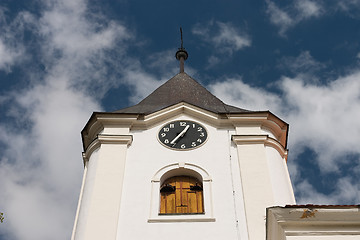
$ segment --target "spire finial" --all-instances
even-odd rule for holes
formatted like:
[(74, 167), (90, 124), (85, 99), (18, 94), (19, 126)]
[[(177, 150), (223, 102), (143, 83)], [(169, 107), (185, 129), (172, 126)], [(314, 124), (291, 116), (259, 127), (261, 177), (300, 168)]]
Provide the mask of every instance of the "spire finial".
[(185, 49), (183, 47), (183, 37), (182, 28), (180, 27), (181, 41), (181, 49)]
[(184, 47), (183, 46), (183, 38), (182, 29), (180, 26), (181, 42), (181, 46), (176, 53), (176, 59), (180, 61), (180, 73), (184, 72), (184, 61), (188, 58), (188, 54)]

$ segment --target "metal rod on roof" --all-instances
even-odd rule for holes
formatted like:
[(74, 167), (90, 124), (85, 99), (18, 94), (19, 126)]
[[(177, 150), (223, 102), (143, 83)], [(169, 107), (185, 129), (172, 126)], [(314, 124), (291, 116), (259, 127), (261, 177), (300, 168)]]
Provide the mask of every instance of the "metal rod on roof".
[(184, 58), (182, 57), (180, 57), (180, 73), (183, 73), (184, 71)]
[(188, 58), (188, 54), (184, 47), (183, 46), (183, 38), (182, 29), (180, 26), (181, 42), (181, 46), (176, 53), (176, 59), (180, 61), (180, 73), (183, 73), (184, 71), (184, 61)]
[(181, 40), (181, 49), (185, 49), (183, 47), (183, 36), (182, 29), (180, 26)]

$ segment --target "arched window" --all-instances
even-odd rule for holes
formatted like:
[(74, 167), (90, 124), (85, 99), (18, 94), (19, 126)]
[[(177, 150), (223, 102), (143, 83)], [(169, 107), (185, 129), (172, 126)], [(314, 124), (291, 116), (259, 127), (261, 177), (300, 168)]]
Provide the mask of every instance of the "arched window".
[(160, 203), (160, 214), (185, 214), (204, 213), (203, 192), (203, 186), (201, 181), (194, 177), (188, 176), (175, 176), (165, 180), (160, 189), (161, 200)]

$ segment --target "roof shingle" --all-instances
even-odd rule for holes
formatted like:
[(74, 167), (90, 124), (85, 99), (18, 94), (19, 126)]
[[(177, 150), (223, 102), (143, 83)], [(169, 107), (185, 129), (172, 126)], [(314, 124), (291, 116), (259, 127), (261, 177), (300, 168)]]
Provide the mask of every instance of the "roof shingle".
[(181, 102), (185, 102), (209, 111), (220, 114), (227, 113), (232, 113), (251, 112), (251, 111), (225, 104), (219, 99), (212, 94), (195, 80), (185, 73), (183, 72), (176, 75), (158, 88), (148, 96), (136, 105), (115, 111), (117, 113), (126, 113), (149, 114), (179, 103)]

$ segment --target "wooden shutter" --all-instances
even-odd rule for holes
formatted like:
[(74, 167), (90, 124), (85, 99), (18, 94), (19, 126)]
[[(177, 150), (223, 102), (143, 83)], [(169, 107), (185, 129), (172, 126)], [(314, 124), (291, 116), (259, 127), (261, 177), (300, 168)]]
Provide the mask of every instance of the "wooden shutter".
[(160, 209), (160, 214), (179, 214), (200, 213), (204, 213), (203, 204), (203, 194), (202, 185), (200, 181), (195, 178), (187, 176), (177, 176), (168, 179), (165, 181), (160, 190), (161, 194)]

